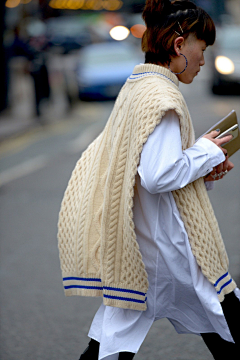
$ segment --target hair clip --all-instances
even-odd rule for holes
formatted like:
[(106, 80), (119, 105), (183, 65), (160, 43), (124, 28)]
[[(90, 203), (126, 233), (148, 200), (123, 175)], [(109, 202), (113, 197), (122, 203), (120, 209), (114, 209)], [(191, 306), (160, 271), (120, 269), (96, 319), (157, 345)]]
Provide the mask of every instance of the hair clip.
[(179, 27), (183, 35), (183, 31), (181, 26), (179, 22), (178, 23)]
[[(183, 34), (183, 31), (181, 26), (179, 22), (178, 23), (178, 24), (182, 34)], [(175, 31), (175, 32), (178, 36), (182, 36), (181, 35), (179, 32)]]

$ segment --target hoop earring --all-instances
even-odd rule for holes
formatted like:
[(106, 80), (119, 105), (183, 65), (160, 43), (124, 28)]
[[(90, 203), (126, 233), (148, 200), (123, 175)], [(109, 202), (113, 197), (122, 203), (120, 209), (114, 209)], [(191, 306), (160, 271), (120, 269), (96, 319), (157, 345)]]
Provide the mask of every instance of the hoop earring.
[(186, 64), (184, 70), (178, 73), (173, 72), (170, 68), (170, 62), (168, 66), (168, 67), (171, 72), (176, 75), (181, 74), (185, 71), (188, 65), (188, 61), (185, 55), (181, 53), (179, 54), (181, 55), (185, 58)]

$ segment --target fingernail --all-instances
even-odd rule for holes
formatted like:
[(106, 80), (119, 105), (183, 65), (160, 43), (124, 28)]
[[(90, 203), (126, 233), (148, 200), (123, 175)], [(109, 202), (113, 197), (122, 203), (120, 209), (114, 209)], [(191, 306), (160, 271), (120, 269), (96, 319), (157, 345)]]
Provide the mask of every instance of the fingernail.
[(225, 157), (229, 156), (228, 155), (228, 153), (225, 153)]
[(219, 129), (214, 130), (219, 132), (221, 130)]

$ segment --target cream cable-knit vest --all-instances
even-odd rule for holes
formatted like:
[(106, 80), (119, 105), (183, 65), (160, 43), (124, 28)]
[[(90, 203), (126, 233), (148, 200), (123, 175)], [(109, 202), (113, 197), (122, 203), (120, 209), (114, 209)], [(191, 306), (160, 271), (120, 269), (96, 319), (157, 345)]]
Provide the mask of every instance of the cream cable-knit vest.
[[(195, 140), (191, 119), (184, 99), (178, 88), (178, 78), (167, 69), (153, 64), (137, 65), (121, 90), (109, 119), (103, 131), (90, 145), (82, 155), (73, 172), (63, 198), (59, 218), (58, 236), (60, 257), (65, 293), (67, 295), (103, 296), (104, 305), (141, 310), (146, 310), (146, 295), (148, 288), (147, 275), (135, 234), (132, 209), (133, 205), (135, 178), (143, 145), (167, 111), (174, 108), (179, 117), (183, 150), (193, 145)], [(203, 273), (216, 288), (220, 301), (224, 300), (224, 295), (232, 291), (237, 286), (228, 272), (228, 259), (218, 226), (204, 184), (204, 180), (201, 178), (182, 189), (172, 192), (187, 232), (193, 253)]]

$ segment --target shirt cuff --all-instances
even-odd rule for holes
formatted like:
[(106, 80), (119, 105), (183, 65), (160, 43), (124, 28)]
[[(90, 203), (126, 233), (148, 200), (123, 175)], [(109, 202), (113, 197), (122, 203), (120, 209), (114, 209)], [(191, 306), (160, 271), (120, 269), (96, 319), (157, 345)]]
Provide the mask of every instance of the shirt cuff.
[(222, 150), (215, 144), (210, 140), (206, 138), (201, 138), (195, 143), (199, 146), (206, 152), (210, 160), (210, 161), (212, 168), (213, 168), (221, 163), (225, 161), (226, 158)]
[(205, 184), (206, 190), (209, 191), (213, 189), (214, 187), (214, 181), (206, 181)]

